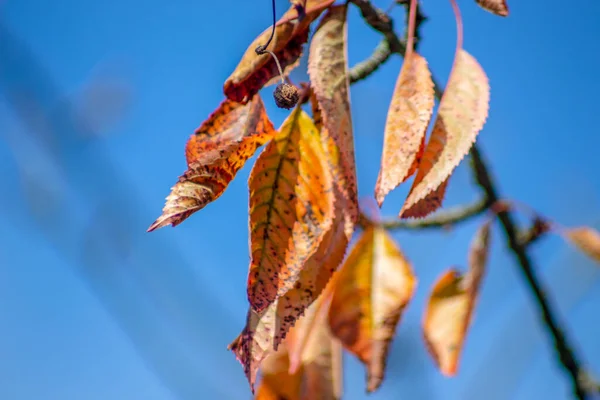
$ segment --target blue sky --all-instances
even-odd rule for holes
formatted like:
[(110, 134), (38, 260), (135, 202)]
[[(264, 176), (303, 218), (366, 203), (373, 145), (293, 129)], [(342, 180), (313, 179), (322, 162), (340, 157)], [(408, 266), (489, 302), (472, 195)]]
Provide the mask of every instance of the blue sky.
[[(225, 347), (243, 327), (247, 307), (245, 288), (248, 261), (247, 194), (248, 163), (222, 197), (177, 227), (146, 234), (145, 229), (159, 214), (170, 188), (185, 168), (184, 146), (188, 136), (222, 101), (222, 83), (233, 70), (247, 45), (270, 23), (270, 1), (60, 1), (5, 0), (0, 3), (0, 22), (42, 64), (45, 79), (19, 50), (9, 46), (4, 31), (0, 32), (0, 169), (4, 189), (0, 201), (0, 317), (0, 398), (10, 400), (63, 400), (248, 399), (250, 395), (242, 370)], [(523, 201), (565, 225), (600, 225), (600, 140), (596, 123), (599, 57), (597, 52), (599, 3), (586, 0), (570, 7), (556, 0), (539, 3), (511, 1), (511, 17), (503, 19), (484, 12), (469, 0), (460, 0), (465, 26), (465, 47), (485, 68), (491, 83), (491, 112), (479, 141), (503, 195)], [(550, 346), (512, 257), (505, 251), (500, 230), (495, 230), (491, 261), (458, 378), (446, 379), (436, 372), (421, 342), (420, 322), (424, 301), (434, 279), (446, 267), (466, 264), (466, 249), (478, 222), (472, 222), (450, 232), (400, 232), (395, 235), (420, 277), (417, 293), (404, 317), (392, 350), (387, 379), (380, 391), (369, 398), (512, 399), (568, 399), (569, 388), (550, 351)], [(553, 236), (536, 245), (531, 253), (576, 346), (588, 365), (600, 377), (600, 326), (595, 319), (600, 295), (600, 269)], [(378, 171), (385, 115), (402, 59), (396, 56), (368, 80), (351, 88), (360, 195), (371, 198)], [(77, 105), (86, 87), (102, 80), (124, 84), (123, 106), (113, 122), (105, 126), (100, 137), (84, 137), (73, 115), (65, 114), (65, 98)], [(440, 82), (447, 80), (455, 44), (455, 29), (450, 4), (445, 0), (427, 0), (423, 6), (429, 19), (423, 27), (422, 53)], [(349, 23), (349, 56), (351, 65), (367, 57), (381, 37), (364, 24), (352, 6)], [(477, 198), (465, 162), (451, 179), (446, 206)], [(351, 356), (346, 357), (345, 399), (365, 399), (362, 367)], [(18, 89), (26, 102), (36, 98), (47, 119), (29, 113), (25, 121), (16, 117), (7, 93)], [(397, 214), (409, 185), (390, 194), (383, 208), (383, 215)], [(269, 88), (263, 94), (271, 118), (278, 127), (287, 113), (273, 106)], [(37, 135), (51, 139), (46, 149), (31, 139)], [(293, 75), (295, 82), (305, 78), (305, 63)], [(402, 9), (392, 12), (401, 33)], [(280, 15), (288, 1), (278, 0)], [(385, 9), (391, 0), (374, 2)]]

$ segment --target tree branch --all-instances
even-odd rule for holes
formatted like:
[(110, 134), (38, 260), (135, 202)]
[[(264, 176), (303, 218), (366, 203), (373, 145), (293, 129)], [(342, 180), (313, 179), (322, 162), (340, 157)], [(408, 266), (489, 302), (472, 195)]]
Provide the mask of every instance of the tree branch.
[(387, 40), (383, 39), (378, 45), (369, 58), (357, 64), (349, 70), (349, 75), (350, 83), (355, 83), (367, 77), (378, 69), (381, 65), (387, 61), (392, 53)]
[[(574, 394), (580, 399), (586, 399), (590, 391), (586, 390), (595, 385), (583, 385), (584, 377), (590, 376), (582, 369), (572, 347), (568, 342), (563, 331), (559, 326), (558, 319), (543, 291), (540, 283), (535, 273), (533, 264), (528, 255), (525, 247), (519, 239), (518, 231), (510, 211), (505, 211), (498, 212), (497, 216), (503, 228), (509, 247), (516, 258), (526, 282), (540, 310), (542, 320), (553, 340), (557, 357), (563, 367), (570, 377)], [(357, 6), (366, 22), (373, 28), (383, 34), (389, 45), (392, 52), (404, 55), (405, 47), (393, 30), (393, 21), (382, 11), (373, 5), (367, 0), (348, 0)], [(488, 206), (500, 199), (487, 167), (476, 145), (474, 145), (471, 151), (472, 168), (476, 181), (486, 195)], [(436, 97), (440, 100), (443, 92), (440, 86), (434, 80)]]
[[(385, 229), (403, 229), (410, 230), (423, 229), (442, 228), (464, 222), (476, 216), (481, 214), (489, 208), (489, 201), (484, 197), (470, 204), (458, 206), (444, 210), (428, 218), (422, 219), (404, 220), (396, 218), (385, 220), (380, 223)], [(363, 215), (361, 215), (361, 225), (364, 226), (371, 222)]]

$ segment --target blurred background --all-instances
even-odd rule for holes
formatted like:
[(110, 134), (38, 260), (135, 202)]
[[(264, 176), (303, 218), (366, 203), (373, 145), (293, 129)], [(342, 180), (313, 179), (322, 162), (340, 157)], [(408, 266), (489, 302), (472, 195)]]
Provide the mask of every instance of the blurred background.
[[(92, 400), (251, 399), (242, 368), (225, 346), (244, 328), (247, 304), (245, 288), (248, 264), (247, 179), (253, 162), (248, 162), (221, 198), (177, 227), (146, 233), (147, 228), (159, 215), (172, 185), (185, 169), (184, 146), (190, 134), (223, 100), (222, 85), (251, 41), (271, 23), (270, 1), (176, 1), (0, 0), (0, 329), (0, 400)], [(509, 2), (511, 16), (505, 19), (485, 13), (471, 0), (460, 0), (465, 26), (465, 47), (486, 69), (492, 88), (490, 117), (478, 140), (504, 197), (519, 200), (563, 224), (600, 226), (600, 136), (597, 128), (600, 3), (590, 1)], [(422, 343), (420, 323), (426, 295), (439, 272), (452, 265), (465, 266), (468, 245), (479, 219), (450, 231), (398, 232), (394, 234), (420, 277), (417, 293), (404, 316), (392, 348), (386, 381), (372, 399), (569, 399), (571, 389), (554, 356), (535, 307), (499, 229), (495, 229), (488, 272), (457, 377), (446, 379), (437, 372)], [(600, 269), (555, 236), (547, 236), (531, 248), (537, 269), (574, 345), (590, 370), (600, 378)], [(372, 198), (380, 160), (385, 118), (402, 58), (395, 56), (369, 79), (351, 87), (360, 195)], [(455, 44), (455, 28), (451, 7), (446, 0), (426, 0), (421, 3), (429, 20), (423, 25), (420, 51), (428, 60), (435, 76), (444, 84), (450, 70)], [(363, 23), (355, 7), (349, 8), (349, 65), (366, 58), (382, 37)], [(451, 180), (445, 207), (477, 199), (467, 163), (462, 163)], [(351, 356), (345, 356), (345, 400), (366, 399), (363, 367)], [(387, 198), (381, 214), (396, 216), (410, 185), (404, 185)], [(270, 118), (278, 127), (288, 113), (274, 106), (269, 88), (262, 91)], [(403, 33), (404, 10), (398, 6), (392, 11), (398, 33)], [(305, 60), (291, 76), (295, 83), (307, 79)], [(278, 16), (288, 7), (288, 0), (277, 0)], [(386, 9), (393, 0), (377, 0), (374, 4)]]

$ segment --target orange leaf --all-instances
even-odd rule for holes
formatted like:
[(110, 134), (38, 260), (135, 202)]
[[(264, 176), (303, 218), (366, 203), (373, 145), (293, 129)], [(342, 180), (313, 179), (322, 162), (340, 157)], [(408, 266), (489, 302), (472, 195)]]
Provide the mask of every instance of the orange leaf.
[(246, 105), (225, 100), (196, 131), (189, 140), (186, 146), (187, 171), (180, 177), (178, 182), (172, 187), (161, 216), (147, 230), (151, 231), (169, 225), (176, 226), (193, 214), (221, 196), (238, 171), (259, 147), (271, 139), (276, 133), (266, 114), (261, 98), (257, 95)]
[(358, 203), (354, 146), (350, 108), (348, 71), (347, 62), (347, 32), (346, 19), (347, 7), (344, 5), (332, 6), (325, 16), (313, 36), (310, 47), (308, 71), (311, 79), (311, 84), (322, 116), (323, 126), (321, 133), (330, 164), (334, 172), (334, 181), (344, 198), (344, 210), (346, 222), (346, 233), (350, 237), (358, 218)]
[(584, 253), (592, 259), (600, 263), (600, 233), (591, 227), (578, 227), (574, 228), (566, 229), (563, 234), (567, 239)]
[[(234, 71), (224, 83), (224, 93), (229, 99), (240, 102), (245, 102), (266, 85), (276, 82), (280, 78), (276, 63), (269, 53), (257, 55), (255, 51), (258, 46), (266, 44), (271, 34), (272, 27), (268, 27), (261, 35), (256, 38), (248, 48)], [(300, 22), (297, 17), (298, 13), (297, 9), (293, 4), (276, 24), (275, 35), (268, 49), (274, 53), (278, 58), (285, 75), (298, 65), (299, 59), (302, 53), (302, 46), (308, 40), (309, 26), (334, 0), (309, 0), (306, 5), (305, 14)]]
[(403, 311), (412, 297), (416, 286), (416, 280), (409, 263), (387, 232), (382, 227), (368, 227), (357, 241), (336, 278), (336, 284), (329, 314), (329, 322), (332, 332), (339, 338), (346, 349), (357, 356), (367, 366), (367, 390), (371, 392), (376, 390), (383, 381), (387, 356), (394, 333)]
[(477, 4), (478, 4), (484, 9), (496, 15), (501, 16), (508, 16), (509, 12), (506, 0), (476, 0)]
[(387, 194), (407, 179), (415, 172), (423, 152), (427, 127), (433, 111), (434, 103), (434, 86), (426, 60), (417, 53), (409, 52), (406, 57), (399, 75), (388, 113), (386, 123), (381, 167), (375, 190), (375, 196), (380, 208)]
[(250, 223), (251, 259), (248, 278), (248, 298), (253, 309), (259, 313), (298, 283), (299, 275), (310, 256), (314, 254), (332, 224), (334, 215), (333, 202), (332, 179), (318, 132), (311, 118), (298, 106), (283, 124), (275, 138), (258, 157), (249, 179), (250, 199)]
[(230, 346), (243, 368), (252, 388), (253, 387), (257, 371), (263, 359), (278, 348), (296, 321), (323, 291), (327, 285), (334, 271), (343, 260), (348, 241), (344, 231), (343, 219), (341, 210), (336, 208), (335, 218), (333, 223), (322, 240), (317, 251), (309, 258), (300, 274), (297, 282), (292, 289), (287, 292), (262, 312), (256, 313), (250, 307), (246, 326), (241, 334)]
[(434, 286), (427, 305), (423, 323), (424, 339), (432, 356), (443, 374), (451, 376), (456, 374), (460, 357), (477, 298), (487, 259), (489, 246), (490, 223), (486, 223), (478, 231), (472, 243), (469, 255), (469, 272), (463, 277), (457, 269), (449, 269), (438, 279)]
[(481, 67), (473, 57), (464, 50), (459, 48), (456, 55), (446, 90), (440, 102), (438, 113), (431, 136), (423, 154), (416, 177), (403, 207), (400, 213), (400, 217), (423, 217), (440, 207), (443, 199), (446, 186), (449, 178), (464, 156), (469, 152), (485, 122), (487, 116), (490, 96), (487, 76)]

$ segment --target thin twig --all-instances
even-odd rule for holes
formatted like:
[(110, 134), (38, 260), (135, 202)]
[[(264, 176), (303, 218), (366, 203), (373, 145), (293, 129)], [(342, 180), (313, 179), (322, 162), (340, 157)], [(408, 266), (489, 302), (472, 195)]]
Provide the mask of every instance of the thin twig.
[[(582, 385), (582, 376), (589, 376), (581, 366), (579, 359), (575, 354), (574, 350), (567, 340), (563, 331), (559, 326), (558, 319), (543, 291), (535, 272), (534, 266), (527, 253), (524, 245), (520, 242), (517, 228), (510, 211), (502, 211), (496, 213), (505, 233), (509, 247), (517, 259), (521, 271), (539, 307), (542, 319), (553, 340), (558, 360), (570, 377), (574, 394), (580, 399), (587, 399), (590, 387), (598, 387), (598, 384), (590, 385)], [(405, 47), (393, 30), (393, 22), (386, 14), (366, 0), (348, 0), (358, 7), (365, 21), (373, 28), (382, 33), (389, 44), (392, 52), (404, 55)], [(471, 151), (472, 168), (476, 181), (484, 192), (490, 205), (498, 200), (499, 196), (486, 166), (476, 145), (474, 145)], [(440, 99), (443, 92), (440, 86), (436, 82), (435, 87), (436, 98)]]
[(520, 243), (523, 247), (528, 247), (539, 239), (551, 229), (551, 225), (544, 218), (536, 217), (529, 228), (518, 233), (518, 239)]
[(369, 76), (379, 68), (382, 64), (386, 62), (392, 53), (387, 40), (383, 39), (375, 49), (369, 58), (357, 64), (349, 70), (349, 75), (350, 83), (355, 83)]
[[(425, 229), (442, 228), (455, 225), (466, 221), (485, 212), (489, 206), (489, 201), (484, 197), (470, 204), (458, 206), (441, 211), (428, 218), (422, 219), (404, 220), (395, 218), (393, 219), (385, 219), (379, 223), (386, 229), (395, 229), (418, 230)], [(363, 220), (361, 225), (369, 224), (368, 220)], [(361, 215), (361, 219), (366, 219), (367, 216)]]

